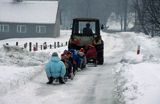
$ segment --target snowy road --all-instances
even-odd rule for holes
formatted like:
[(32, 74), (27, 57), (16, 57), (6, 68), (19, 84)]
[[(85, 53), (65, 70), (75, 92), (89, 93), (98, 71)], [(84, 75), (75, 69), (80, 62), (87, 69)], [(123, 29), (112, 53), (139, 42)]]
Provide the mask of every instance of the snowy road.
[(46, 85), (45, 82), (47, 81), (46, 76), (44, 72), (38, 76), (30, 82), (24, 86), (14, 91), (10, 92), (5, 96), (5, 98), (10, 100), (1, 101), (3, 102), (0, 104), (49, 104), (53, 103), (58, 104), (107, 104), (114, 104), (113, 96), (112, 95), (113, 86), (112, 73), (111, 75), (113, 66), (111, 65), (104, 64), (103, 66), (93, 67), (89, 67), (85, 70), (77, 73), (76, 77), (73, 81), (69, 81), (64, 85)]
[[(77, 73), (74, 79), (75, 80), (70, 81), (70, 80), (64, 85), (49, 85), (45, 84), (47, 80), (46, 76), (44, 71), (25, 85), (15, 90), (11, 91), (2, 98), (1, 103), (2, 104), (115, 104), (114, 97), (113, 98), (114, 91), (113, 93), (114, 84), (112, 72), (116, 67), (116, 64), (120, 62), (125, 51), (127, 51), (132, 48), (134, 41), (125, 35), (116, 35), (112, 36), (104, 36), (105, 48), (105, 56), (104, 65), (100, 65), (96, 67), (93, 67), (90, 65), (84, 70)], [(125, 43), (130, 43), (128, 44), (123, 44)]]

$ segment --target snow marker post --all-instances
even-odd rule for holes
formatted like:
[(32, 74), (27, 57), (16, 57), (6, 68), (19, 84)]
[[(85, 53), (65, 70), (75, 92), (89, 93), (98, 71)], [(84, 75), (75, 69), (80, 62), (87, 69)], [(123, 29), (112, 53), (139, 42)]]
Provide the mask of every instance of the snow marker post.
[(140, 54), (140, 45), (138, 45), (137, 50), (137, 55)]

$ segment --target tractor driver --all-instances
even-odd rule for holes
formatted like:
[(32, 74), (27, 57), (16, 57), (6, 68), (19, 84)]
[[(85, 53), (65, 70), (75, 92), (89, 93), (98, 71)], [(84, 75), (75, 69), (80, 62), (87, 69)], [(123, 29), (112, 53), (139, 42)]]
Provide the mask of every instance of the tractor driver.
[(83, 29), (83, 34), (88, 35), (88, 36), (93, 34), (92, 29), (90, 27), (90, 23), (86, 23), (86, 27), (84, 28)]

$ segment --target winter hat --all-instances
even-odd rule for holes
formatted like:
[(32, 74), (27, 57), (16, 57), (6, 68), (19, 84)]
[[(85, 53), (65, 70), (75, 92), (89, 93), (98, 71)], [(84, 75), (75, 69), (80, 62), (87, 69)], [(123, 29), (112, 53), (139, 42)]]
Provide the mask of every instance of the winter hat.
[(76, 51), (77, 50), (73, 49), (68, 50), (73, 54), (77, 53), (76, 52)]
[(53, 52), (52, 55), (53, 56), (58, 56), (58, 53), (57, 52)]
[(86, 51), (82, 48), (78, 51), (83, 52), (84, 52)]
[(90, 27), (90, 23), (86, 23), (86, 27)]
[(68, 51), (66, 50), (65, 49), (63, 53), (66, 54), (67, 54)]
[(69, 51), (65, 54), (71, 54), (71, 52)]
[(66, 59), (66, 54), (62, 53), (64, 54), (61, 54), (61, 59)]

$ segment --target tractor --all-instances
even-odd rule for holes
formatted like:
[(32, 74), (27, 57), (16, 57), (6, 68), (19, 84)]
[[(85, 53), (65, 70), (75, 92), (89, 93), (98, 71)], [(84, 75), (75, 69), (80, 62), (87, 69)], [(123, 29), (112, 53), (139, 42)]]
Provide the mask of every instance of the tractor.
[[(88, 45), (92, 45), (95, 46), (97, 54), (96, 52), (96, 60), (97, 64), (102, 65), (104, 61), (104, 55), (103, 57), (104, 51), (103, 52), (104, 48), (104, 43), (101, 37), (100, 30), (101, 28), (100, 24), (99, 19), (93, 18), (74, 18), (73, 21), (72, 28), (71, 26), (72, 32), (69, 40), (68, 47), (69, 51), (70, 49), (81, 50), (79, 49), (83, 48), (85, 49)], [(93, 44), (95, 39), (98, 38), (99, 38), (101, 42), (98, 44)], [(89, 29), (87, 31), (87, 28), (91, 28)]]

